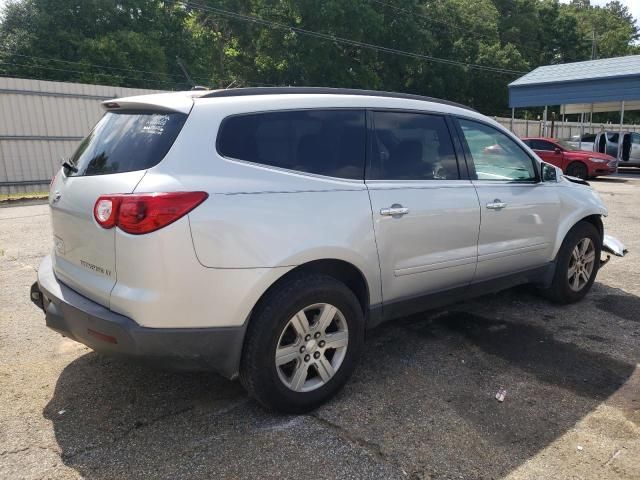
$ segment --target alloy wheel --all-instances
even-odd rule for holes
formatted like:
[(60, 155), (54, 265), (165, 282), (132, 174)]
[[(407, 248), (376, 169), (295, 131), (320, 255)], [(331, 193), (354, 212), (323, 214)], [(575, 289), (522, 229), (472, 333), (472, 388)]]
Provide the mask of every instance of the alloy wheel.
[(595, 246), (590, 238), (584, 238), (577, 243), (572, 252), (567, 273), (570, 289), (578, 293), (586, 286), (590, 279), (594, 268), (596, 257)]
[(275, 354), (275, 364), (280, 380), (290, 389), (297, 392), (308, 392), (321, 387), (331, 380), (339, 369), (346, 355), (349, 337), (347, 323), (341, 311), (331, 304), (321, 303), (307, 306), (295, 314), (286, 324), (279, 338)]

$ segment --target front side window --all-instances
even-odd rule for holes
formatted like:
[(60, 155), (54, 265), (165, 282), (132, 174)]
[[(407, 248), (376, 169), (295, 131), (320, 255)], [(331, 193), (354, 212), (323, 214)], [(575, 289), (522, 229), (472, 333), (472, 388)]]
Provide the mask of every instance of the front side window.
[(259, 113), (233, 116), (225, 119), (220, 128), (217, 144), (218, 152), (223, 156), (270, 166), (309, 173), (349, 179), (363, 179), (364, 171), (366, 140), (365, 112), (358, 110), (301, 110)]
[(176, 139), (188, 116), (182, 113), (159, 113), (107, 112), (81, 144), (68, 162), (78, 171), (67, 170), (68, 176), (87, 176), (120, 173), (151, 168), (163, 159)]
[(438, 115), (398, 112), (373, 112), (375, 131), (372, 140), (372, 160), (367, 179), (400, 180), (456, 180), (460, 178), (455, 154), (450, 134), (444, 117)]
[(631, 140), (633, 144), (640, 144), (640, 134), (634, 133), (632, 133), (631, 136)]
[(537, 180), (533, 161), (518, 144), (506, 135), (493, 127), (474, 121), (463, 119), (459, 119), (460, 126), (474, 165), (476, 175), (478, 180), (508, 181), (533, 181)]

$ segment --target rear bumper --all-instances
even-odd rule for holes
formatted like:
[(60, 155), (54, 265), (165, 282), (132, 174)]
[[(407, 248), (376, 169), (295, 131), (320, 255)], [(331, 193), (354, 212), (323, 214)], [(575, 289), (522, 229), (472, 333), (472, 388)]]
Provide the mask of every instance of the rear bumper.
[(204, 328), (149, 328), (140, 326), (130, 318), (118, 314), (86, 298), (58, 281), (54, 274), (50, 256), (46, 256), (42, 262), (38, 271), (38, 281), (32, 286), (31, 298), (34, 303), (44, 310), (47, 326), (67, 337), (84, 344), (101, 353), (133, 358), (160, 366), (167, 367), (215, 371), (229, 378), (235, 378), (238, 374), (241, 354), (245, 331), (245, 326)]

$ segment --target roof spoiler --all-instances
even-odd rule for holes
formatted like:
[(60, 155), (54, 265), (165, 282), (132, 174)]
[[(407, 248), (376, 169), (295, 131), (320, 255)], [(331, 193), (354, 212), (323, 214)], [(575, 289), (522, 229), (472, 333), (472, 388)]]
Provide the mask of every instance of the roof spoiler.
[(128, 111), (147, 111), (163, 113), (169, 113), (173, 112), (189, 114), (193, 106), (194, 102), (192, 96), (184, 93), (179, 92), (177, 93), (171, 93), (155, 94), (127, 97), (109, 100), (100, 103), (102, 108), (109, 112)]

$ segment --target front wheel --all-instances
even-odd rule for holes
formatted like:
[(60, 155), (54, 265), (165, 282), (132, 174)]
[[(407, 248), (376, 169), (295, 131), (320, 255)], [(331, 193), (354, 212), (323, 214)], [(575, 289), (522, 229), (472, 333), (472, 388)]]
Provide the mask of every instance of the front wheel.
[(553, 301), (565, 304), (577, 302), (583, 298), (591, 288), (595, 280), (599, 267), (602, 241), (598, 230), (589, 222), (581, 221), (572, 228), (567, 235), (559, 251), (556, 263), (556, 269), (551, 286), (543, 292)]
[(568, 166), (566, 171), (567, 175), (571, 176), (585, 180), (588, 178), (588, 170), (586, 165), (578, 161), (572, 163)]
[(335, 394), (344, 384), (353, 372), (362, 348), (364, 337), (364, 318), (361, 306), (353, 292), (345, 285), (331, 277), (323, 275), (310, 274), (295, 276), (274, 287), (260, 303), (253, 315), (248, 329), (242, 358), (240, 378), (243, 385), (251, 395), (267, 408), (285, 413), (302, 413), (312, 410)]

